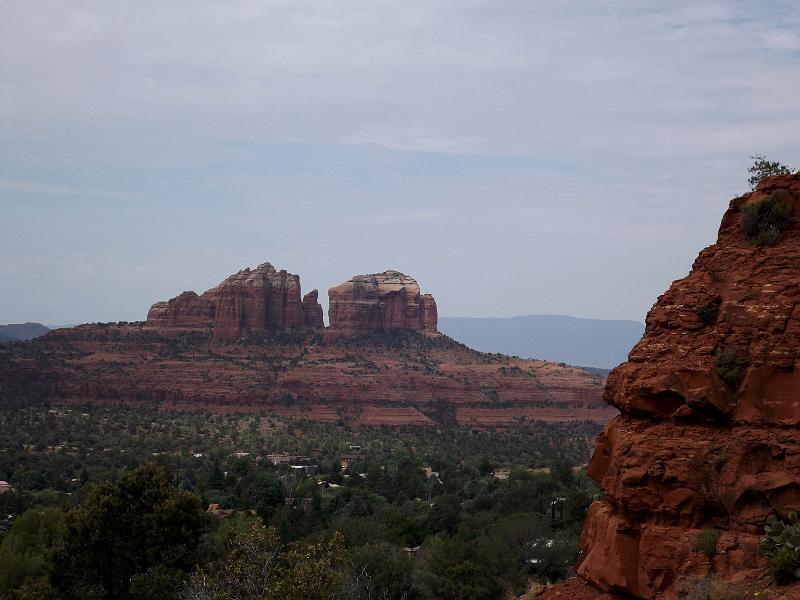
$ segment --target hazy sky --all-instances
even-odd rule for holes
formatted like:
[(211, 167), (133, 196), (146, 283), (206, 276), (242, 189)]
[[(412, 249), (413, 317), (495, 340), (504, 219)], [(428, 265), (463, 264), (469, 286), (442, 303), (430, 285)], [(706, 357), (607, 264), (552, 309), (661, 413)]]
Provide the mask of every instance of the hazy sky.
[(150, 304), (189, 289), (203, 291), (239, 269), (266, 261), (300, 275), (304, 290), (325, 290), (355, 274), (395, 268), (415, 276), (448, 316), (502, 316), (543, 312), (640, 320), (671, 280), (685, 275), (698, 251), (713, 240), (727, 200), (745, 190), (749, 156), (757, 152), (796, 165), (800, 162), (800, 15), (797, 2), (597, 2), (486, 0), (213, 0), (0, 0), (0, 322), (41, 321), (49, 324), (143, 319)]

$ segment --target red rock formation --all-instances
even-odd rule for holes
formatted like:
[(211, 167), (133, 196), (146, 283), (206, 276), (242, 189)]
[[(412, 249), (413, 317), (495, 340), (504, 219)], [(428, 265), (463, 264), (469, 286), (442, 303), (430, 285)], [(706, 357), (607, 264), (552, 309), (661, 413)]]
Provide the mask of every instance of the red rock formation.
[(278, 272), (268, 262), (254, 270), (246, 269), (227, 278), (222, 284), (206, 293), (215, 299), (216, 309), (214, 327), (214, 339), (236, 339), (249, 330), (263, 331), (301, 326), (305, 324), (305, 315), (301, 301), (299, 276), (288, 273), (284, 270)]
[(382, 273), (376, 274), (355, 276), (348, 281), (329, 290), (329, 314), (331, 331), (336, 335), (357, 335), (377, 331), (394, 331), (405, 330), (435, 333), (437, 326), (437, 314), (435, 301), (429, 293), (421, 297), (419, 286), (414, 278), (393, 270), (389, 270)]
[(321, 308), (316, 301), (316, 291), (309, 294), (301, 301), (299, 276), (288, 273), (284, 270), (278, 271), (269, 263), (264, 263), (253, 270), (245, 269), (229, 277), (218, 286), (207, 291), (200, 296), (193, 292), (185, 292), (167, 302), (158, 302), (151, 307), (146, 322), (146, 326), (160, 328), (168, 327), (185, 328), (198, 327), (213, 328), (213, 340), (237, 339), (249, 331), (266, 331), (307, 325), (316, 328), (322, 327)]
[(152, 305), (147, 316), (147, 324), (152, 326), (165, 327), (182, 327), (209, 326), (214, 322), (215, 306), (212, 300), (204, 295), (199, 297), (194, 291), (186, 291), (171, 300), (158, 302)]
[(0, 345), (0, 403), (5, 382), (34, 382), (36, 393), (54, 403), (153, 405), (172, 409), (222, 411), (256, 411), (328, 421), (344, 420), (358, 425), (429, 425), (451, 419), (474, 428), (511, 426), (524, 421), (573, 422), (576, 432), (588, 432), (580, 422), (607, 423), (618, 411), (602, 401), (602, 380), (580, 369), (546, 362), (480, 354), (442, 336), (408, 335), (383, 345), (381, 341), (340, 339), (334, 344), (325, 343), (312, 331), (298, 330), (296, 335), (264, 340), (255, 336), (222, 347), (213, 344), (208, 329), (157, 329), (136, 324), (122, 325), (90, 325), (52, 331), (46, 336), (25, 344)]
[(422, 296), (422, 322), (423, 330), (427, 332), (436, 332), (438, 323), (438, 312), (436, 303), (434, 298), (431, 294), (427, 293)]
[[(711, 576), (730, 582), (764, 581), (767, 565), (756, 549), (768, 516), (800, 509), (800, 322), (800, 175), (766, 179), (755, 192), (732, 200), (721, 225), (717, 242), (700, 253), (687, 277), (673, 283), (648, 314), (644, 336), (631, 352), (628, 361), (610, 372), (604, 398), (623, 412), (599, 436), (589, 473), (602, 485), (604, 499), (591, 505), (582, 538), (578, 574), (599, 589), (638, 598), (678, 598), (699, 579)], [(758, 246), (745, 236), (741, 226), (744, 207), (771, 198), (791, 216), (791, 222), (775, 246)], [(713, 528), (722, 533), (711, 556), (695, 550), (695, 539), (704, 528)]]
[(323, 311), (321, 306), (318, 301), (318, 290), (314, 289), (303, 297), (302, 304), (304, 315), (305, 325), (315, 329), (320, 329), (324, 328)]

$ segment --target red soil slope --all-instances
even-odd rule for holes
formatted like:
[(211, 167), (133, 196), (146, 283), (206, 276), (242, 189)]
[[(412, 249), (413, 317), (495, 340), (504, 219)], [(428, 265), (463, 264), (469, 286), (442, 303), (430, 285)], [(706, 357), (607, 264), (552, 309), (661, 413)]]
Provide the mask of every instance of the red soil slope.
[(478, 353), (445, 337), (412, 332), (388, 333), (325, 342), (323, 333), (303, 328), (271, 333), (227, 343), (213, 342), (211, 330), (158, 329), (140, 324), (90, 325), (52, 331), (48, 336), (28, 343), (0, 347), (0, 381), (10, 382), (34, 379), (42, 395), (52, 401), (71, 403), (141, 403), (188, 410), (202, 408), (217, 411), (255, 410), (327, 421), (343, 420), (370, 425), (428, 425), (455, 421), (475, 427), (505, 427), (527, 419), (549, 421), (588, 420), (605, 424), (618, 412), (601, 401), (602, 379), (581, 370), (540, 361), (518, 359)]

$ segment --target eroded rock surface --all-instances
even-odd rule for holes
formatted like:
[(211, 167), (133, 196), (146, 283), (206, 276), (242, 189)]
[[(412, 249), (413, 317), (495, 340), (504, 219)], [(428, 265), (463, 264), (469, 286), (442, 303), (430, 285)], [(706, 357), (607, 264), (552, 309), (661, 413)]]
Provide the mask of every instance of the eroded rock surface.
[(269, 263), (265, 263), (252, 270), (248, 268), (230, 276), (217, 286), (198, 296), (195, 292), (184, 292), (171, 300), (154, 304), (148, 313), (146, 326), (158, 328), (211, 328), (216, 341), (237, 339), (249, 332), (273, 331), (303, 326), (318, 328), (323, 327), (321, 306), (317, 302), (316, 289), (301, 300), (300, 277), (283, 270), (278, 271)]
[[(800, 362), (800, 179), (800, 174), (766, 179), (755, 192), (733, 199), (723, 218), (717, 242), (701, 252), (688, 276), (673, 283), (648, 314), (644, 336), (631, 352), (628, 361), (611, 371), (603, 396), (622, 413), (599, 435), (589, 474), (600, 482), (605, 498), (591, 506), (582, 537), (578, 574), (599, 589), (637, 598), (680, 598), (696, 582), (708, 577), (735, 583), (765, 580), (768, 566), (756, 549), (768, 516), (800, 510)], [(769, 198), (778, 201), (792, 220), (775, 245), (759, 246), (745, 236), (740, 225), (744, 207)], [(698, 534), (710, 528), (720, 532), (716, 547), (705, 553), (697, 549)]]
[(329, 290), (329, 314), (331, 331), (336, 335), (357, 335), (380, 331), (421, 331), (436, 334), (437, 322), (437, 310), (434, 298), (429, 294), (421, 295), (419, 285), (415, 279), (397, 271), (389, 270), (382, 273), (367, 275), (356, 275), (349, 280)]
[(418, 332), (398, 332), (364, 338), (339, 338), (328, 343), (313, 330), (299, 328), (273, 337), (251, 336), (226, 345), (213, 342), (209, 329), (155, 328), (138, 324), (85, 325), (51, 331), (47, 336), (22, 344), (0, 345), (0, 404), (23, 394), (53, 403), (149, 405), (178, 410), (239, 411), (286, 415), (327, 422), (343, 421), (362, 425), (423, 426), (459, 424), (477, 428), (506, 427), (523, 422), (574, 423), (575, 430), (582, 430), (584, 420), (606, 425), (618, 411), (602, 401), (602, 379), (583, 370), (547, 362), (481, 354), (443, 336), (428, 336)]
[(184, 410), (259, 411), (331, 422), (344, 421), (367, 425), (420, 426), (460, 424), (476, 428), (505, 427), (528, 421), (572, 424), (580, 430), (584, 421), (606, 424), (618, 411), (602, 401), (602, 378), (578, 368), (540, 361), (483, 354), (436, 333), (437, 307), (431, 294), (421, 295), (415, 279), (394, 271), (372, 276), (360, 276), (331, 290), (333, 336), (320, 336), (324, 320), (316, 289), (301, 297), (299, 277), (265, 264), (238, 272), (202, 295), (187, 291), (172, 300), (152, 305), (146, 323), (99, 324), (60, 329), (29, 345), (0, 347), (0, 399), (28, 388), (37, 399), (56, 403), (147, 404)]

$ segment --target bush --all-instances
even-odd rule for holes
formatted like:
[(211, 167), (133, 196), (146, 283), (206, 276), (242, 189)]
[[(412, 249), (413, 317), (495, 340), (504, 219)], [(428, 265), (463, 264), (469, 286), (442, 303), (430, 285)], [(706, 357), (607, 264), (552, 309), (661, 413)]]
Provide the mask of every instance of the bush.
[(695, 307), (695, 312), (702, 322), (708, 325), (716, 323), (719, 311), (719, 304), (714, 302)]
[(749, 598), (750, 594), (740, 587), (734, 584), (727, 582), (716, 581), (712, 576), (698, 581), (688, 591), (683, 600), (741, 600), (745, 598)]
[(716, 350), (715, 361), (715, 365), (723, 381), (731, 385), (735, 385), (739, 383), (748, 365), (747, 361), (740, 358), (736, 349), (732, 348), (720, 348)]
[(788, 193), (784, 190), (776, 190), (768, 197), (756, 203), (747, 205), (742, 208), (740, 226), (747, 239), (755, 243), (759, 246), (771, 246), (777, 244), (780, 240), (783, 232), (790, 222), (791, 211), (789, 205), (786, 201)]
[(762, 155), (756, 155), (751, 157), (754, 161), (753, 165), (747, 171), (752, 174), (749, 178), (748, 182), (752, 190), (755, 190), (758, 184), (766, 177), (771, 176), (788, 175), (792, 173), (789, 167), (775, 161), (769, 161)]
[(800, 578), (800, 526), (796, 513), (790, 512), (786, 523), (779, 521), (773, 516), (771, 516), (765, 529), (766, 536), (759, 546), (759, 552), (767, 557), (771, 573), (778, 584), (786, 584)]
[(717, 543), (721, 534), (719, 530), (712, 528), (705, 528), (695, 536), (693, 547), (693, 551), (703, 553), (709, 556), (716, 554), (716, 549)]

